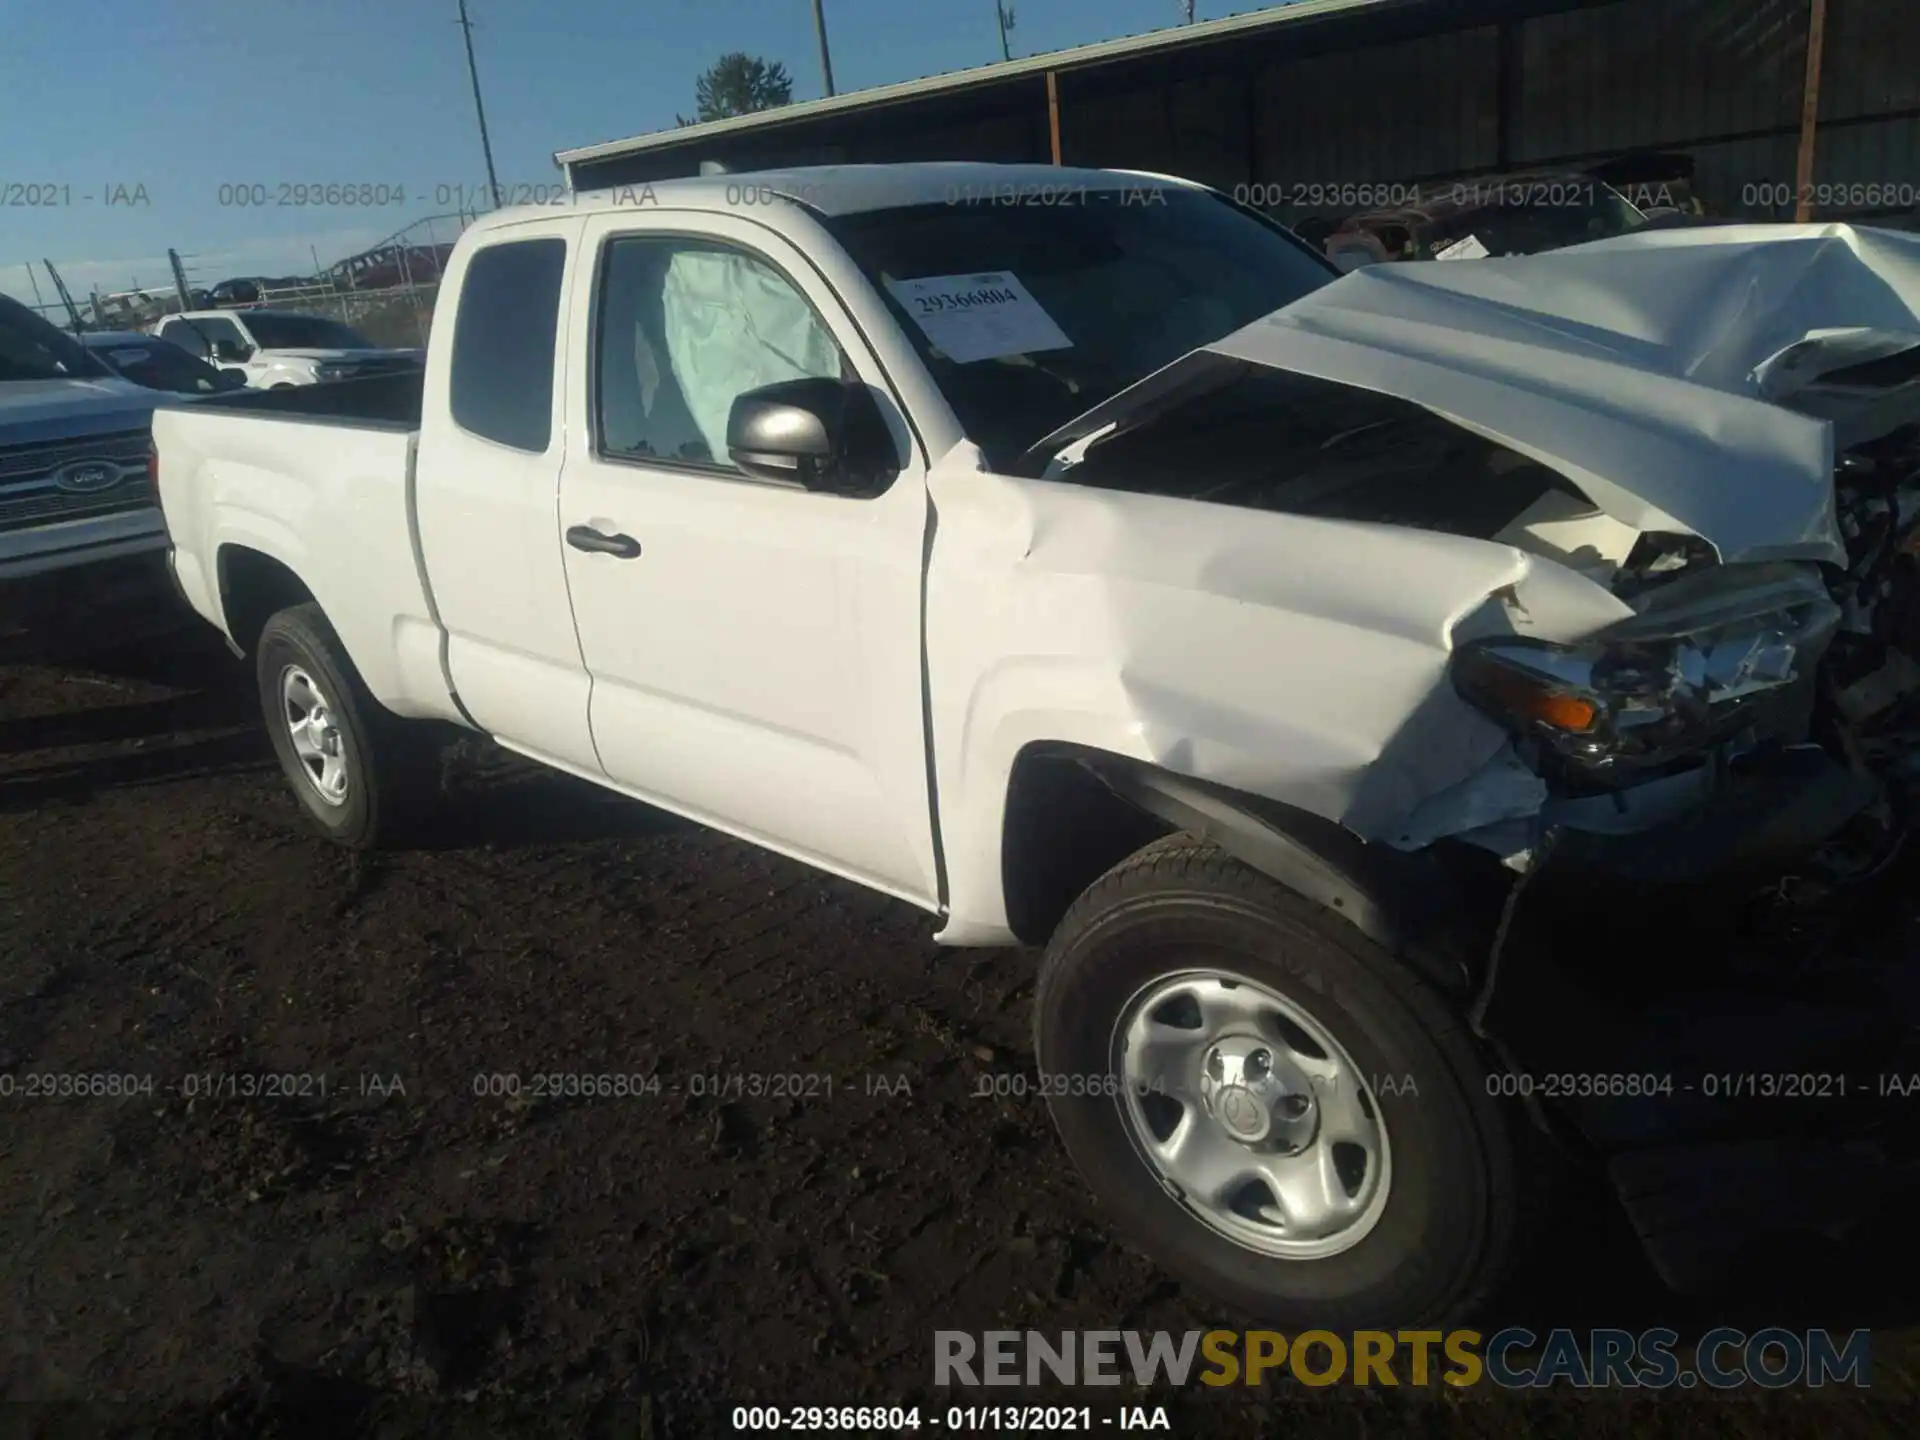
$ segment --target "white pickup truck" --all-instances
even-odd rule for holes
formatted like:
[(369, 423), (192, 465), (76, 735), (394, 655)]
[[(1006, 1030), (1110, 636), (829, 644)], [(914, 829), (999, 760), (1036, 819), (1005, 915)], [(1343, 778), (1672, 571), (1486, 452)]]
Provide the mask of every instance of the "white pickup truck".
[(419, 368), (422, 357), (418, 350), (380, 347), (339, 321), (295, 312), (254, 308), (187, 311), (163, 318), (154, 333), (219, 369), (242, 375), (251, 388), (274, 389), (363, 378)]
[[(1685, 1047), (1772, 992), (1748, 973), (1729, 1002), (1662, 989), (1677, 969), (1527, 942), (1522, 895), (1562, 874), (1652, 912), (1657, 890), (1810, 865), (1833, 886), (1868, 874), (1897, 841), (1883, 762), (1915, 670), (1903, 654), (1920, 454), (1919, 241), (1839, 228), (1674, 232), (1535, 258), (1336, 272), (1284, 230), (1212, 191), (1174, 179), (1074, 169), (925, 164), (703, 177), (486, 217), (451, 259), (422, 374), (211, 400), (155, 416), (158, 482), (183, 595), (254, 662), (273, 743), (307, 814), (339, 842), (380, 843), (436, 788), (437, 721), (895, 896), (939, 916), (946, 944), (1039, 944), (1035, 1079), (1080, 1170), (1128, 1233), (1171, 1270), (1268, 1321), (1340, 1327), (1442, 1321), (1479, 1307), (1521, 1254), (1543, 1150), (1604, 1167), (1674, 1282), (1708, 1274), (1747, 1179), (1684, 1076), (1730, 1052)], [(1684, 1249), (1658, 1208), (1688, 1165), (1709, 1167), (1722, 1211)], [(1767, 1069), (1801, 1069), (1862, 1033), (1800, 1020)], [(1876, 991), (1861, 1025), (1894, 1011)]]

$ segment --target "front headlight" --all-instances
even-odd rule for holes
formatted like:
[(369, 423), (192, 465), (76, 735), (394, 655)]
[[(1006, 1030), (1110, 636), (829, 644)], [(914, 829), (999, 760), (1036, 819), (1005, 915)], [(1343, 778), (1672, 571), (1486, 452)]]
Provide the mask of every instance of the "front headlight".
[(1783, 564), (1724, 568), (1667, 585), (1645, 597), (1641, 613), (1577, 645), (1560, 645), (1524, 638), (1496, 638), (1462, 644), (1451, 663), (1452, 682), (1463, 697), (1521, 738), (1530, 738), (1592, 778), (1625, 777), (1701, 751), (1761, 720), (1775, 705), (1803, 692), (1842, 615), (1813, 568)]

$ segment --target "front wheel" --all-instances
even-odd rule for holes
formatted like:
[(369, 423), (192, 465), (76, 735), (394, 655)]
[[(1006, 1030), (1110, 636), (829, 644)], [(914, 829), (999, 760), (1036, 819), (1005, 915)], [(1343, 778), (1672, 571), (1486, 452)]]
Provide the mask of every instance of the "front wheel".
[(1179, 835), (1142, 850), (1099, 880), (1072, 908), (1051, 943), (1039, 977), (1035, 1045), (1054, 1120), (1077, 1167), (1126, 1232), (1170, 1272), (1268, 1324), (1338, 1330), (1442, 1325), (1468, 1316), (1504, 1278), (1516, 1249), (1519, 1209), (1514, 1142), (1460, 1021), (1440, 995), (1340, 920), (1205, 843)]

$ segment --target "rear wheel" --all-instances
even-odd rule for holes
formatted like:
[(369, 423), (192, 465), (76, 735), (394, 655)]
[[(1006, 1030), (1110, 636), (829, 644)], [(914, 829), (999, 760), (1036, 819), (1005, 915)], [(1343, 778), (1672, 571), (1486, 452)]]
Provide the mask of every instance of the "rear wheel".
[(1078, 1168), (1124, 1229), (1169, 1271), (1269, 1324), (1338, 1329), (1440, 1325), (1467, 1316), (1502, 1280), (1517, 1249), (1519, 1210), (1514, 1141), (1460, 1020), (1442, 997), (1348, 925), (1209, 845), (1178, 835), (1139, 852), (1093, 885), (1064, 919), (1043, 963), (1036, 1006), (1036, 1050), (1053, 1117)]
[(399, 838), (421, 817), (438, 788), (438, 747), (430, 728), (392, 716), (371, 696), (318, 605), (309, 603), (280, 611), (267, 621), (256, 648), (257, 677), (263, 712), (277, 757), (307, 816), (326, 837), (353, 848), (371, 849)]

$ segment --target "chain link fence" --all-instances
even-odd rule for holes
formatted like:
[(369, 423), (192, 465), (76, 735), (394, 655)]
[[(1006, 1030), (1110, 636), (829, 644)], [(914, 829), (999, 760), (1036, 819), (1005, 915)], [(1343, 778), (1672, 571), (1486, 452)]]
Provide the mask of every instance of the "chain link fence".
[[(212, 298), (212, 289), (228, 278), (202, 275), (192, 256), (182, 256), (194, 308), (264, 308), (317, 316), (346, 324), (380, 347), (415, 348), (426, 345), (442, 273), (455, 241), (478, 215), (461, 213), (427, 217), (297, 283), (235, 277), (239, 302)], [(148, 330), (162, 318), (183, 309), (173, 284), (106, 294), (97, 289), (73, 297), (82, 328), (90, 330)], [(47, 300), (44, 293), (15, 297), (63, 329), (72, 328), (72, 317), (64, 304)]]
[(426, 345), (441, 276), (456, 240), (477, 217), (473, 212), (430, 216), (408, 226), (371, 247), (326, 268), (311, 286), (268, 288), (261, 293), (262, 307), (326, 317), (346, 324), (377, 345), (404, 348), (422, 348)]

